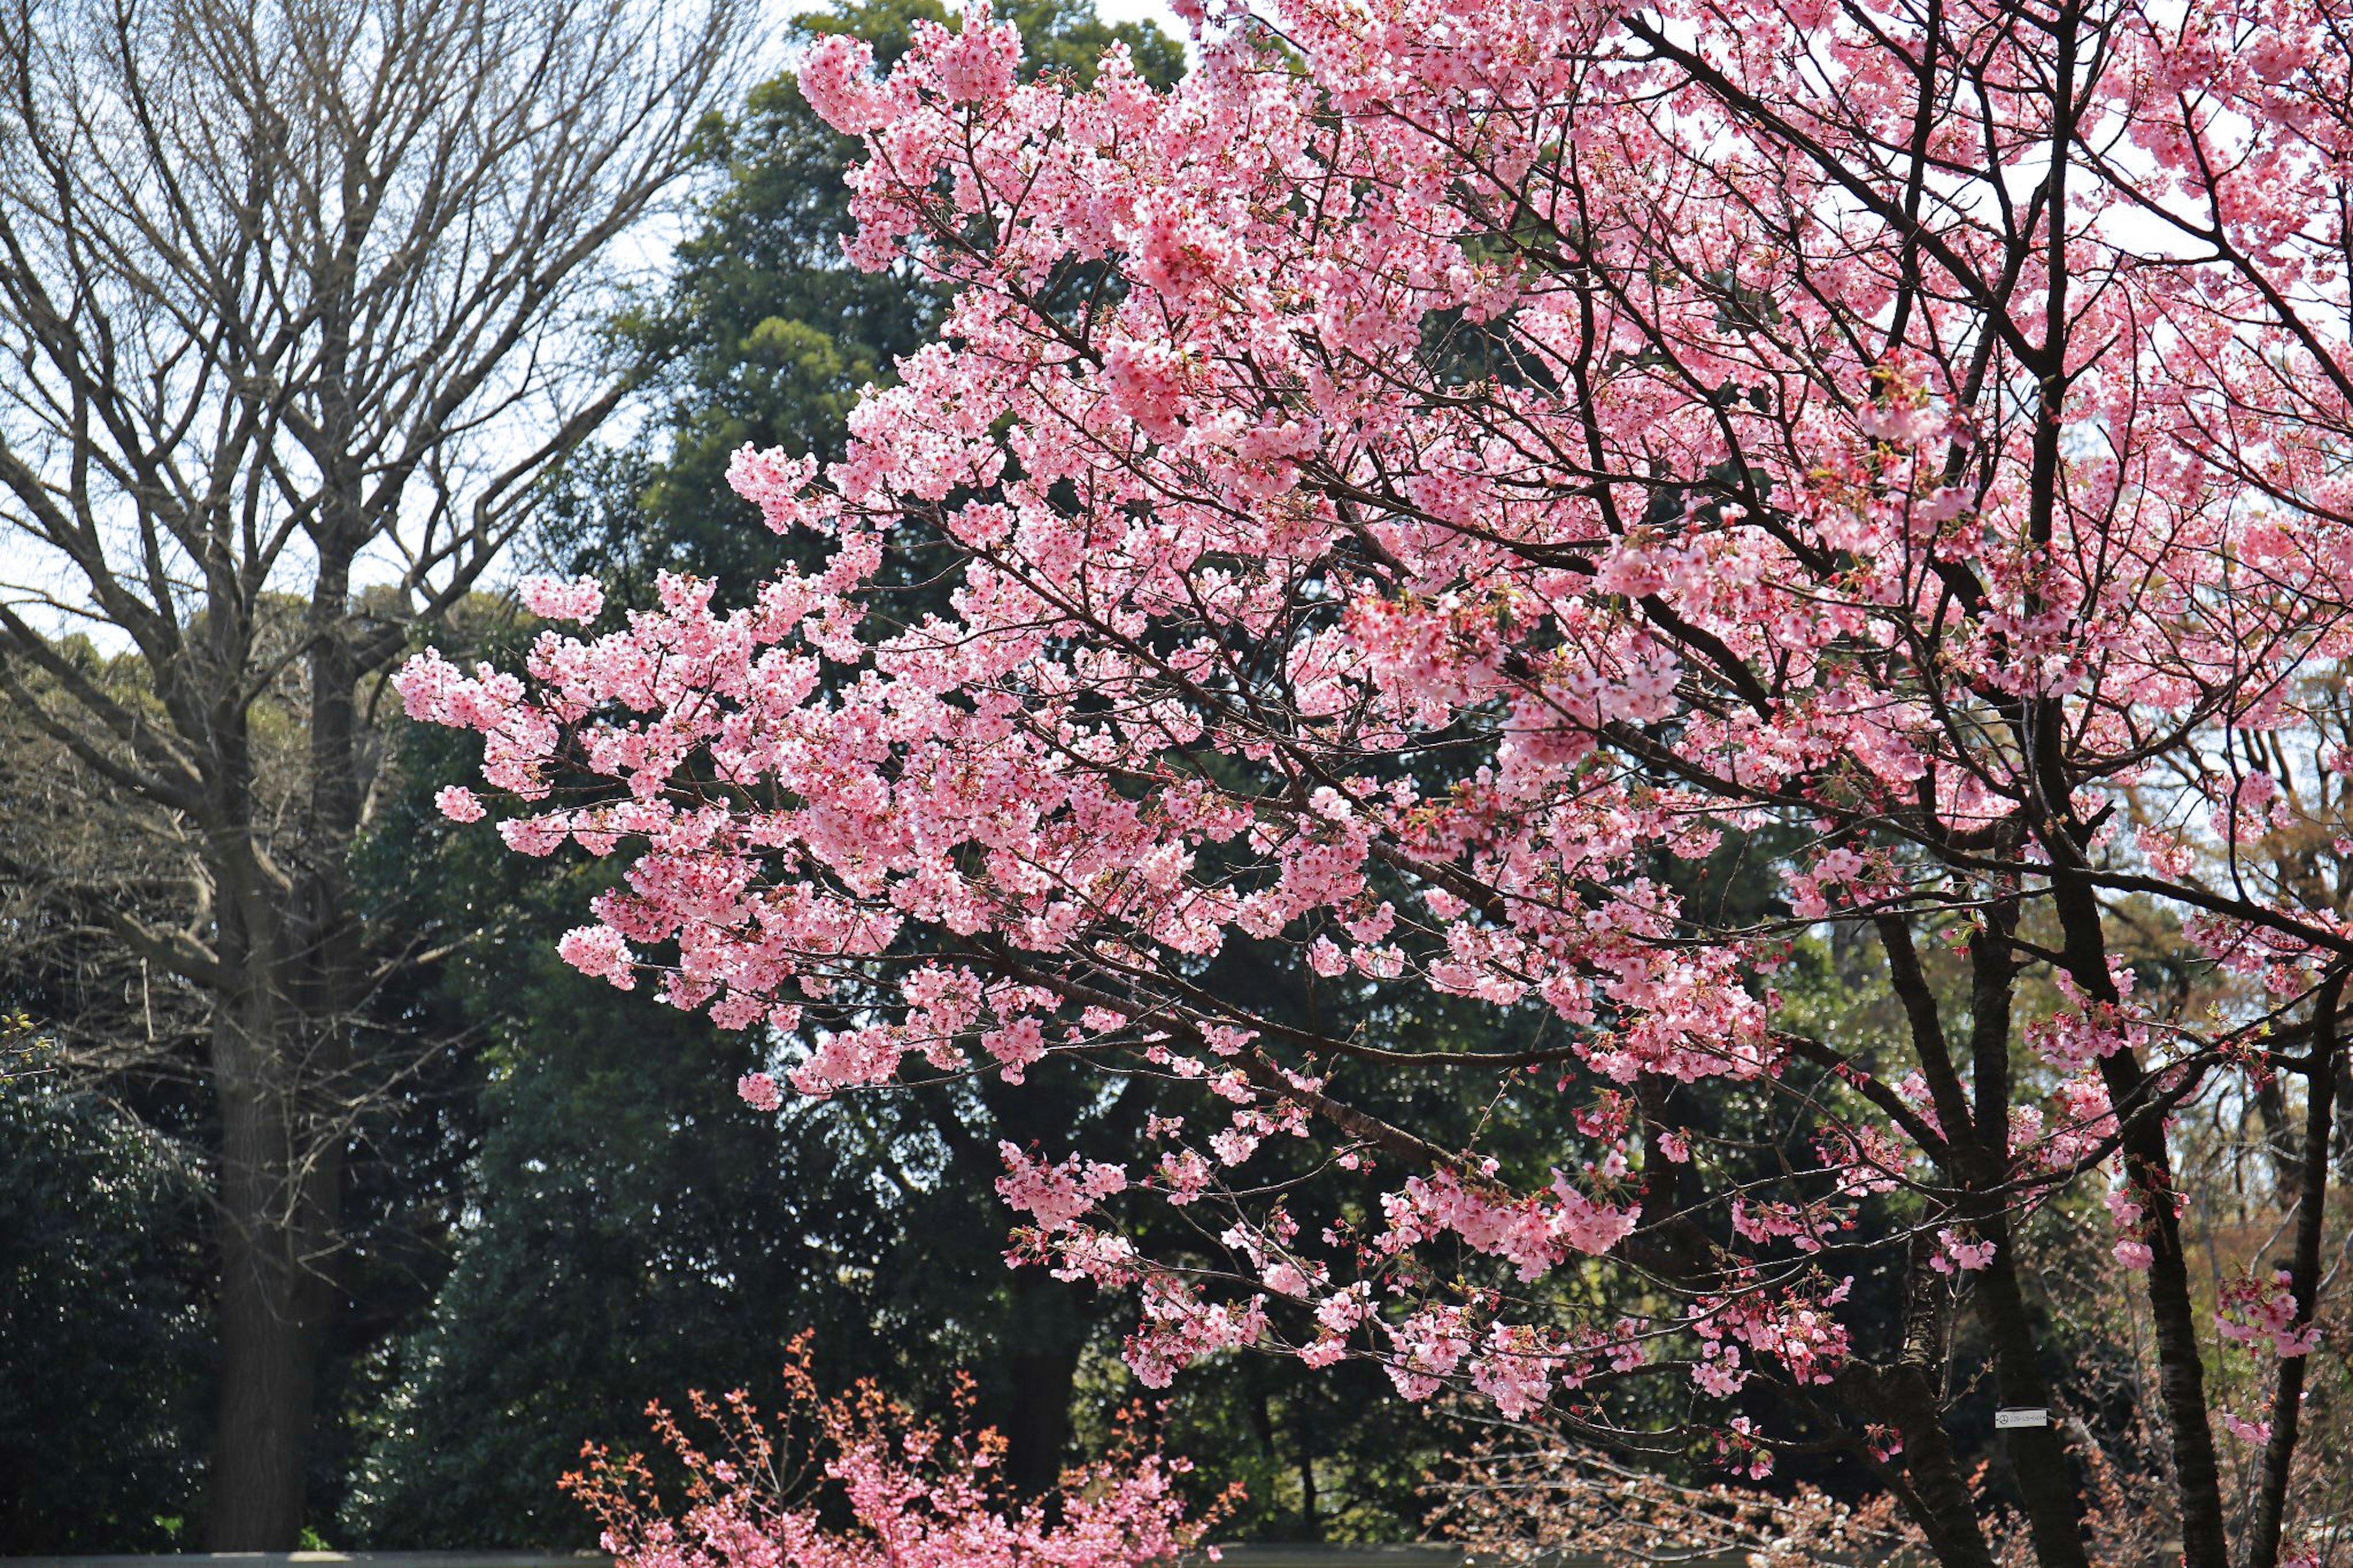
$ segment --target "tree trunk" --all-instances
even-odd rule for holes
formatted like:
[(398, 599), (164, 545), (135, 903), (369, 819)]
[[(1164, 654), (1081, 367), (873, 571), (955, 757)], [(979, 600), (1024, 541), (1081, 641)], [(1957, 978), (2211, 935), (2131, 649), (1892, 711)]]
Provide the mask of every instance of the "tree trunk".
[[(223, 946), (225, 980), (240, 990), (216, 1008), (216, 1080), (223, 1130), (220, 1323), (223, 1352), (220, 1418), (211, 1480), (207, 1538), (214, 1551), (291, 1551), (301, 1543), (319, 1359), (336, 1297), (333, 1271), (339, 1258), (343, 1129), (361, 960), (345, 864), (361, 816), (355, 667), (347, 640), (351, 552), (364, 535), (355, 473), (347, 465), (330, 475), (311, 611), (308, 807), (283, 889), (246, 845), (229, 845), (221, 882), (236, 889)], [(228, 803), (226, 818), (244, 821), (246, 802)], [(343, 402), (329, 398), (329, 423), (336, 423)]]
[(1005, 1363), (1009, 1383), (997, 1424), (1007, 1440), (1006, 1474), (1008, 1484), (1025, 1497), (1043, 1497), (1057, 1486), (1071, 1431), (1071, 1405), (1077, 1370), (1087, 1335), (1087, 1316), (1077, 1299), (1078, 1288), (1027, 1269), (1015, 1272), (1011, 1291), (1014, 1308)]
[[(222, 1350), (219, 1420), (209, 1482), (206, 1538), (213, 1551), (292, 1551), (301, 1544), (319, 1363), (336, 1300), (351, 1065), (350, 1034), (357, 958), (343, 872), (353, 827), (350, 810), (351, 737), (347, 729), (321, 749), (313, 710), (313, 809), (291, 867), (272, 867), (249, 834), (233, 828), (216, 837), (214, 877), (223, 890), (212, 1065), (221, 1128), (219, 1326)], [(223, 820), (242, 826), (247, 800), (224, 801)], [(322, 773), (329, 812), (318, 811)]]
[[(2074, 1472), (2055, 1425), (2003, 1431), (2004, 1450), (2025, 1506), (2040, 1568), (2088, 1568), (2079, 1495)], [(2029, 1311), (2017, 1274), (2013, 1236), (2003, 1214), (1980, 1221), (1980, 1233), (1997, 1241), (1997, 1252), (1978, 1283), (1978, 1300), (1996, 1349), (1996, 1388), (2001, 1405), (2049, 1408), (2051, 1402)]]
[[(2296, 1306), (2295, 1327), (2306, 1327), (2316, 1315), (2330, 1150), (2337, 1068), (2337, 1016), (2345, 986), (2346, 973), (2337, 970), (2322, 984), (2316, 998), (2307, 1089), (2306, 1124), (2295, 1185), (2297, 1223), (2288, 1274)], [(2272, 1428), (2260, 1469), (2255, 1507), (2248, 1535), (2246, 1568), (2274, 1568), (2278, 1560), (2289, 1481), (2297, 1443), (2308, 1354), (2281, 1358), (2274, 1402)]]
[[(2187, 1261), (2176, 1205), (2176, 1190), (2163, 1119), (2145, 1113), (2157, 1088), (2131, 1049), (2118, 1049), (2098, 1061), (2103, 1082), (2124, 1127), (2121, 1152), (2134, 1199), (2144, 1210), (2153, 1256), (2144, 1278), (2151, 1308), (2162, 1410), (2173, 1456), (2186, 1568), (2229, 1568), (2228, 1537)], [(2086, 882), (2063, 873), (2052, 879), (2053, 907), (2065, 935), (2064, 967), (2094, 1004), (2116, 1007), (2123, 999), (2107, 970), (2105, 939), (2094, 894)], [(2057, 854), (2069, 852), (2068, 840), (2053, 836)]]
[(1322, 1522), (1314, 1468), (1314, 1452), (1312, 1428), (1305, 1414), (1303, 1403), (1293, 1403), (1293, 1434), (1301, 1486), (1301, 1511), (1305, 1540), (1322, 1541)]
[(1919, 1529), (1941, 1568), (1997, 1568), (1978, 1518), (1977, 1504), (1942, 1423), (1933, 1389), (1919, 1366), (1903, 1363), (1889, 1369), (1853, 1368), (1839, 1377), (1840, 1390), (1850, 1408), (1895, 1426), (1902, 1436), (1900, 1501), (1912, 1522)]
[[(2010, 953), (2019, 912), (2014, 903), (1986, 911), (1980, 934), (1971, 944), (1971, 1056), (1977, 1099), (1966, 1161), (1970, 1184), (1979, 1194), (1970, 1203), (1981, 1236), (1997, 1243), (1995, 1254), (1978, 1281), (1977, 1299), (1996, 1349), (1997, 1396), (2004, 1405), (2049, 1408), (2052, 1401), (2022, 1279), (2010, 1214), (1998, 1194), (2013, 1175), (2009, 1150), (2011, 1079), (2009, 1059), (2018, 967)], [(2003, 1447), (2027, 1511), (2038, 1562), (2044, 1568), (2085, 1568), (2088, 1563), (2077, 1477), (2055, 1425), (2003, 1431)]]
[(339, 1220), (342, 1141), (309, 1137), (299, 1086), (287, 1082), (281, 1016), (264, 998), (220, 1013), (215, 1048), (222, 1144), (218, 1227), (221, 1278), (217, 1311), (221, 1350), (218, 1426), (209, 1483), (205, 1537), (212, 1551), (289, 1551), (297, 1548), (302, 1523), (318, 1357), (335, 1293), (331, 1274)]
[[(1997, 1394), (2001, 1405), (2047, 1407), (2051, 1400), (2021, 1282), (2005, 1194), (2011, 1173), (2008, 1147), (2010, 1100), (2008, 1059), (2017, 967), (2008, 946), (2016, 924), (2015, 907), (1998, 906), (1984, 912), (1983, 928), (1968, 946), (1972, 978), (1970, 1042), (1977, 1100), (1974, 1110), (1951, 1055), (1937, 1004), (1904, 917), (1885, 914), (1876, 921), (1896, 993), (1905, 1007), (1915, 1052), (1949, 1145), (1946, 1166), (1960, 1193), (1956, 1212), (1996, 1249), (1978, 1282), (1976, 1298), (1995, 1348)], [(2041, 1568), (2087, 1568), (2079, 1494), (2056, 1428), (2046, 1426), (2004, 1432), (2004, 1447), (2024, 1502)], [(1929, 1319), (1915, 1319), (1909, 1357), (1926, 1377), (1945, 1364), (1947, 1352)], [(1915, 1257), (1913, 1279), (1915, 1308), (1933, 1299), (1941, 1288)]]

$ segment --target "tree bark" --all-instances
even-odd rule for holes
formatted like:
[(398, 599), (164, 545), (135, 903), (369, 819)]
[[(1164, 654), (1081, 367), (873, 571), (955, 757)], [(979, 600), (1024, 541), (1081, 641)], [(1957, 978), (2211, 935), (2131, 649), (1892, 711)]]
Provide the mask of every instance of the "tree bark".
[(1925, 1536), (1942, 1568), (1994, 1568), (1993, 1557), (1978, 1518), (1976, 1504), (1942, 1422), (1934, 1378), (1947, 1357), (1945, 1310), (1940, 1281), (1930, 1267), (1935, 1243), (1924, 1233), (1914, 1236), (1906, 1268), (1906, 1300), (1901, 1352), (1894, 1366), (1875, 1368), (1856, 1363), (1839, 1374), (1834, 1385), (1845, 1405), (1867, 1421), (1891, 1424), (1903, 1436), (1901, 1465), (1905, 1484), (1897, 1492), (1905, 1511)]
[[(1949, 1049), (1936, 1000), (1903, 917), (1886, 914), (1876, 921), (1895, 991), (1905, 1010), (1916, 1056), (1947, 1142), (1950, 1177), (1960, 1194), (1955, 1212), (1996, 1247), (1992, 1259), (1977, 1279), (1977, 1299), (1994, 1343), (1998, 1397), (2004, 1405), (2047, 1406), (2051, 1401), (2031, 1317), (2017, 1272), (2017, 1255), (2001, 1190), (2009, 1177), (2010, 1078), (2007, 1060), (2017, 970), (2006, 945), (2017, 924), (2015, 907), (1998, 905), (1983, 913), (1984, 926), (1971, 945), (1971, 1051), (1977, 1081), (1973, 1110)], [(2003, 1442), (2025, 1506), (2038, 1561), (2045, 1568), (2088, 1568), (2079, 1495), (2055, 1427), (2008, 1430)], [(1915, 1291), (1934, 1289), (1933, 1277), (1915, 1268)]]
[[(2316, 1311), (2337, 1072), (2337, 1017), (2346, 978), (2342, 970), (2332, 973), (2316, 995), (2306, 1121), (2296, 1190), (2297, 1223), (2289, 1271), (2299, 1330), (2311, 1322)], [(2281, 1359), (2269, 1436), (2263, 1458), (2255, 1504), (2247, 1539), (2246, 1568), (2276, 1568), (2284, 1523), (2285, 1498), (2297, 1439), (2308, 1355)]]
[[(2202, 1365), (2163, 1118), (2135, 1114), (2156, 1087), (2130, 1049), (2119, 1049), (2100, 1059), (2099, 1069), (2112, 1105), (2126, 1126), (2121, 1150), (2135, 1199), (2144, 1209), (2153, 1255), (2146, 1275), (2164, 1418), (2173, 1451), (2177, 1498), (2181, 1518), (2184, 1563), (2189, 1568), (2229, 1568), (2228, 1537)], [(2116, 1006), (2123, 1001), (2107, 969), (2106, 945), (2094, 894), (2087, 882), (2061, 869), (2052, 878), (2052, 903), (2065, 937), (2064, 966), (2091, 1003)], [(2063, 837), (2053, 837), (2063, 854), (2073, 847)]]
[[(2026, 1510), (2038, 1563), (2043, 1568), (2088, 1568), (2080, 1496), (2068, 1456), (2056, 1426), (2010, 1429), (2000, 1436)], [(1981, 1234), (1996, 1242), (1996, 1255), (1978, 1281), (1978, 1292), (1996, 1349), (1996, 1386), (2001, 1405), (2047, 1408), (2052, 1402), (2029, 1312), (2017, 1276), (2012, 1236), (2004, 1217), (1998, 1215), (1979, 1223)]]
[(263, 997), (250, 1001), (216, 1025), (215, 1056), (222, 1142), (218, 1228), (221, 1279), (217, 1309), (221, 1352), (218, 1428), (209, 1482), (205, 1538), (216, 1552), (291, 1550), (302, 1526), (318, 1357), (335, 1296), (331, 1268), (340, 1218), (342, 1142), (306, 1140), (293, 1089), (279, 1071), (282, 1015)]

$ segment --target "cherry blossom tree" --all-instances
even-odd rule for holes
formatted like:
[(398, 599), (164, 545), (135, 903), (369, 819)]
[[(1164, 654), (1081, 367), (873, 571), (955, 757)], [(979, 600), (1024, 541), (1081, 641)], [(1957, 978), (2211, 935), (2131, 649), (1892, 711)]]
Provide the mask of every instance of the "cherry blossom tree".
[[(1046, 1057), (1194, 1084), (1199, 1100), (1120, 1164), (1005, 1148), (1018, 1258), (1140, 1293), (1128, 1361), (1148, 1384), (1231, 1347), (1383, 1362), (1408, 1399), (1453, 1385), (1627, 1447), (1705, 1452), (1753, 1479), (1788, 1451), (1842, 1453), (1878, 1478), (1946, 1564), (1990, 1564), (1989, 1524), (1957, 1431), (2011, 1406), (1999, 1440), (2037, 1559), (2084, 1564), (2087, 1506), (2041, 1292), (2063, 1226), (2093, 1223), (2153, 1327), (2158, 1440), (2188, 1563), (2266, 1567), (2317, 1550), (2289, 1514), (2337, 1166), (2353, 743), (2340, 694), (2353, 577), (2353, 357), (2345, 270), (2353, 190), (2353, 10), (2341, 0), (1672, 0), (1630, 12), (1576, 0), (1189, 0), (1198, 64), (1173, 90), (1149, 90), (1113, 51), (1092, 85), (1016, 83), (1019, 39), (978, 3), (881, 77), (853, 39), (816, 47), (800, 79), (818, 111), (863, 140), (851, 259), (922, 269), (954, 292), (941, 334), (860, 405), (840, 462), (745, 450), (732, 479), (771, 527), (831, 541), (822, 570), (783, 572), (732, 613), (683, 577), (611, 635), (545, 637), (522, 675), (420, 658), (401, 679), (411, 715), (482, 732), (486, 784), (539, 805), (501, 828), (516, 849), (625, 855), (628, 879), (563, 945), (579, 968), (757, 1033), (801, 1093), (844, 1093), (926, 1072), (1023, 1075)], [(2282, 1233), (2216, 1295), (2188, 1268), (2177, 1117), (2258, 1093), (2289, 1111), (2274, 1198)], [(1439, 1074), (1492, 1099), (1493, 1136), (1442, 1137), (1366, 1108), (1368, 1084)], [(1799, 1008), (1787, 982), (1812, 942), (1867, 939), (1882, 997)], [(1440, 994), (1491, 1010), (1490, 1049), (1383, 1030), (1381, 1000)], [(1145, 1257), (1120, 1215), (1157, 1202), (1201, 1217), (1200, 1256)], [(1221, 983), (1242, 952), (1295, 976), (1295, 1005)], [(1378, 1202), (1303, 1218), (1324, 1178), (1372, 1169)], [(2221, 1409), (2212, 1368), (2251, 1356), (2263, 1405)], [(595, 584), (539, 583), (540, 615), (594, 619)], [(884, 560), (925, 565), (945, 597), (886, 594)], [(1954, 1360), (1963, 1311), (1991, 1363), (1979, 1382)], [(1777, 893), (1753, 909), (1723, 889), (1762, 869)]]

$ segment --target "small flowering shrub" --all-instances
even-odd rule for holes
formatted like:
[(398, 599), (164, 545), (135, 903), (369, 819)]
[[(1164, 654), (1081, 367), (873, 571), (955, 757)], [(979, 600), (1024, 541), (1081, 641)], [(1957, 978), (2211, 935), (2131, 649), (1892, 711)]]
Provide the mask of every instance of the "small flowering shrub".
[(626, 1568), (1134, 1568), (1194, 1547), (1236, 1494), (1232, 1489), (1193, 1519), (1176, 1486), (1189, 1462), (1159, 1455), (1127, 1424), (1112, 1451), (1097, 1462), (1066, 1471), (1057, 1497), (1023, 1502), (1009, 1496), (999, 1477), (1005, 1441), (993, 1428), (971, 1428), (969, 1381), (959, 1384), (956, 1422), (945, 1427), (922, 1421), (866, 1381), (830, 1399), (818, 1394), (803, 1335), (787, 1361), (785, 1407), (765, 1418), (742, 1390), (716, 1399), (697, 1392), (689, 1396), (694, 1420), (713, 1435), (706, 1446), (659, 1404), (649, 1408), (658, 1438), (686, 1479), (682, 1512), (666, 1508), (645, 1455), (617, 1456), (596, 1443), (583, 1448), (584, 1468), (561, 1482), (602, 1523), (601, 1543)]

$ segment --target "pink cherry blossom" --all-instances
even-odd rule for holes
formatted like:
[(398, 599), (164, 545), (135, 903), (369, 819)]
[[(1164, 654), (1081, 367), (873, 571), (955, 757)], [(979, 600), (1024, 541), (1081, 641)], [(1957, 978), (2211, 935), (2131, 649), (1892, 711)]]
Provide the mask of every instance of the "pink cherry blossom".
[(944, 1426), (921, 1421), (867, 1384), (832, 1399), (818, 1394), (804, 1334), (794, 1342), (786, 1368), (786, 1408), (765, 1417), (744, 1394), (690, 1396), (693, 1418), (712, 1434), (701, 1439), (660, 1405), (649, 1410), (669, 1461), (687, 1478), (683, 1509), (667, 1507), (642, 1455), (617, 1456), (595, 1442), (582, 1449), (583, 1468), (561, 1481), (600, 1523), (600, 1545), (626, 1568), (1146, 1568), (1198, 1548), (1204, 1532), (1240, 1498), (1232, 1487), (1204, 1509), (1188, 1509), (1179, 1488), (1190, 1463), (1161, 1455), (1124, 1422), (1107, 1455), (1065, 1472), (1050, 1500), (1014, 1496), (1001, 1478), (1006, 1441), (995, 1429), (973, 1427), (971, 1380), (958, 1383), (958, 1424)]
[(526, 577), (521, 587), (521, 597), (525, 607), (534, 615), (546, 618), (586, 623), (594, 621), (601, 612), (605, 602), (602, 588), (594, 579), (583, 577), (568, 583), (543, 576)]
[[(752, 1031), (810, 1095), (892, 1083), (904, 1071), (1145, 1075), (1172, 1098), (1130, 1161), (1006, 1150), (1016, 1259), (1135, 1293), (1128, 1362), (1149, 1383), (1242, 1346), (1380, 1363), (1406, 1398), (1468, 1389), (1517, 1415), (1663, 1378), (1745, 1402), (1737, 1420), (1692, 1418), (1725, 1463), (1761, 1476), (1790, 1421), (1970, 1495), (1948, 1444), (1887, 1430), (1911, 1363), (1849, 1304), (1863, 1254), (1911, 1314), (2009, 1313), (2004, 1386), (2045, 1381), (2029, 1307), (2059, 1225), (2106, 1194), (2121, 1283), (2162, 1327), (2156, 1393), (2188, 1561), (2232, 1560), (2189, 1280), (2175, 1121), (2316, 1065), (2307, 1026), (2353, 959), (2353, 924), (2306, 861), (2343, 834), (2341, 671), (2353, 638), (2353, 343), (2344, 303), (2353, 161), (2343, 0), (2017, 6), (1500, 0), (1268, 0), (1261, 10), (1191, 5), (1196, 67), (1159, 92), (1114, 50), (1092, 82), (1019, 77), (1018, 35), (978, 4), (882, 72), (854, 38), (815, 45), (799, 77), (817, 111), (860, 142), (847, 258), (938, 286), (941, 331), (858, 405), (839, 462), (746, 449), (729, 482), (803, 563), (730, 591), (675, 574), (607, 632), (547, 630), (517, 672), (419, 656), (397, 680), (409, 716), (475, 731), (514, 847), (615, 857), (619, 879), (559, 950), (583, 971)], [(2314, 1306), (2273, 1279), (2225, 1293), (2225, 1342), (2307, 1355)], [(1388, 1121), (1386, 1075), (1445, 1077), (1493, 1113), (1475, 1129)], [(1826, 1009), (1792, 981), (1826, 934), (1860, 943), (1870, 997)], [(1165, 1201), (1204, 1238), (1199, 1254), (1152, 1258), (1124, 1216)], [(1277, 1168), (1349, 1192), (1345, 1218), (1303, 1235)], [(1281, 980), (1275, 1003), (1220, 984), (1227, 958)], [(2143, 960), (2228, 996), (2186, 1009)], [(594, 611), (579, 584), (532, 588), (549, 614)], [(1480, 1025), (1434, 1042), (1414, 1023), (1439, 1006)]]
[(473, 791), (462, 785), (448, 785), (438, 791), (435, 797), (436, 807), (445, 818), (459, 823), (469, 823), (480, 820), (485, 814), (485, 807)]

